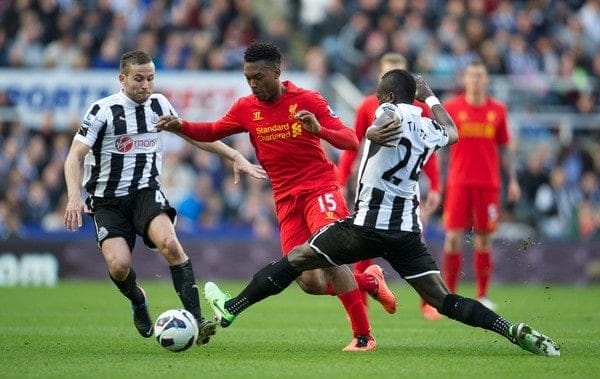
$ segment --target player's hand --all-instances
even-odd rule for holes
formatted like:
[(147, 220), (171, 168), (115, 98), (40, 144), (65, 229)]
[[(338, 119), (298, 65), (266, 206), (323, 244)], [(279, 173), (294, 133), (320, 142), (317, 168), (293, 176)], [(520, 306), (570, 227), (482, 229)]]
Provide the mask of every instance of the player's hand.
[(386, 110), (378, 117), (377, 117), (372, 126), (367, 129), (366, 137), (374, 143), (387, 147), (392, 147), (396, 145), (402, 132), (402, 124), (398, 115), (393, 110)]
[(440, 192), (436, 191), (430, 190), (427, 194), (422, 210), (422, 215), (424, 219), (429, 218), (437, 210), (441, 203), (441, 196)]
[(521, 195), (521, 190), (517, 180), (510, 180), (507, 187), (507, 200), (512, 203), (514, 203), (518, 201)]
[(259, 165), (253, 164), (246, 159), (242, 154), (238, 152), (233, 158), (234, 178), (234, 183), (237, 184), (240, 179), (240, 173), (243, 172), (255, 178), (260, 179), (266, 179), (267, 177), (266, 171)]
[(182, 124), (182, 120), (178, 117), (171, 115), (164, 115), (160, 116), (158, 122), (156, 126), (157, 130), (160, 131), (164, 130), (177, 133), (181, 130)]
[(416, 89), (415, 98), (420, 101), (424, 101), (427, 97), (432, 96), (434, 96), (434, 94), (430, 87), (423, 77), (420, 75), (416, 75), (418, 76), (415, 76), (416, 85)]
[(296, 113), (296, 118), (302, 126), (304, 130), (312, 134), (319, 135), (321, 130), (321, 126), (314, 114), (306, 110), (301, 110)]
[(81, 198), (82, 197), (77, 196), (77, 197), (68, 198), (67, 204), (64, 215), (64, 225), (67, 229), (71, 231), (75, 231), (82, 226), (83, 222), (82, 215), (83, 212), (88, 213), (89, 211), (87, 207)]

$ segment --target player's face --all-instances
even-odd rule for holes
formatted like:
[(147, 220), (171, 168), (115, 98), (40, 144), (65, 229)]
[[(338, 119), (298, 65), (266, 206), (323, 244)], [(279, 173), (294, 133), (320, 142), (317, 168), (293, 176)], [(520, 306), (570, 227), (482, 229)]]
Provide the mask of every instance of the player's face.
[(143, 103), (149, 98), (153, 91), (155, 75), (155, 67), (153, 62), (143, 64), (134, 64), (129, 66), (126, 72), (119, 75), (119, 79), (123, 87), (124, 93), (135, 102), (139, 104)]
[(264, 61), (260, 61), (256, 62), (244, 62), (244, 74), (253, 94), (259, 99), (257, 100), (268, 102), (276, 100), (281, 94), (281, 86), (279, 78), (281, 72), (279, 68), (269, 65)]
[(463, 82), (465, 89), (466, 93), (473, 93), (480, 94), (485, 92), (489, 83), (489, 79), (486, 68), (482, 65), (470, 65), (466, 67), (463, 76)]

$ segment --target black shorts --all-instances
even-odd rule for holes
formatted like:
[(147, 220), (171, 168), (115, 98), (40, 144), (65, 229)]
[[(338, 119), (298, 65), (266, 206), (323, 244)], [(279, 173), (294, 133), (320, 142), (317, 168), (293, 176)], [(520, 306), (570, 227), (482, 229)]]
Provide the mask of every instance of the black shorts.
[(116, 198), (107, 198), (91, 197), (87, 198), (87, 204), (92, 213), (96, 231), (96, 238), (99, 248), (104, 240), (116, 237), (124, 237), (132, 251), (135, 245), (136, 235), (142, 236), (146, 246), (153, 248), (157, 247), (148, 239), (147, 230), (150, 221), (164, 211), (174, 223), (176, 216), (176, 210), (170, 206), (168, 201), (162, 192), (156, 189), (143, 189), (133, 194)]
[(316, 252), (322, 255), (335, 265), (354, 263), (361, 260), (380, 257), (389, 262), (394, 269), (405, 279), (412, 279), (433, 273), (440, 273), (434, 259), (423, 242), (419, 233), (399, 231), (391, 231), (381, 230), (354, 225), (352, 219), (348, 218), (336, 222), (323, 228), (309, 239), (308, 243)]

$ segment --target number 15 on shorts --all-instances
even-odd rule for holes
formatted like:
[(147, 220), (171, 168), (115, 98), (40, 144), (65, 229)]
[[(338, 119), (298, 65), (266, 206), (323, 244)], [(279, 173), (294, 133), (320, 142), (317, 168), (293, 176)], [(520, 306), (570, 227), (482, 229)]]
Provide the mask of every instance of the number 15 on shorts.
[(317, 200), (318, 200), (319, 205), (321, 212), (325, 213), (326, 212), (332, 212), (336, 211), (337, 207), (337, 203), (336, 201), (333, 193), (325, 193), (327, 194), (320, 195)]

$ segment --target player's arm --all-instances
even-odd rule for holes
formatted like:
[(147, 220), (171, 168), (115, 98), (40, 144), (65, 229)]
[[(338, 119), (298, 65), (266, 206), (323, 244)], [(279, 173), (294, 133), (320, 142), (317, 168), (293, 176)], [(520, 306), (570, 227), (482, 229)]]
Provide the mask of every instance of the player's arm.
[(233, 162), (234, 174), (234, 183), (238, 184), (240, 176), (239, 177), (241, 171), (257, 179), (264, 179), (268, 177), (264, 169), (259, 165), (252, 164), (237, 150), (220, 141), (210, 142), (200, 142), (193, 139), (180, 133), (178, 135), (191, 144), (201, 149), (218, 155)]
[[(368, 104), (365, 99), (359, 106), (356, 111), (354, 127), (354, 130), (359, 141), (359, 144), (365, 137), (366, 130), (370, 125), (374, 115), (371, 107), (368, 107)], [(352, 172), (353, 166), (358, 154), (356, 150), (344, 150), (340, 155), (338, 166), (341, 186), (345, 187)]]
[(67, 203), (64, 215), (64, 226), (69, 230), (74, 231), (82, 226), (82, 212), (87, 212), (87, 208), (81, 196), (81, 185), (83, 177), (83, 170), (84, 160), (86, 155), (91, 148), (79, 140), (74, 139), (65, 161), (64, 168), (65, 179), (67, 190)]
[(396, 111), (397, 107), (390, 103), (384, 103), (377, 109), (375, 113), (377, 116), (370, 127), (366, 130), (366, 138), (376, 144), (387, 147), (392, 147), (396, 146), (400, 138), (402, 131), (402, 121)]
[(307, 110), (301, 110), (297, 112), (296, 117), (305, 130), (308, 132), (319, 136), (338, 149), (349, 150), (357, 150), (359, 145), (358, 139), (354, 131), (344, 125), (337, 118), (338, 124), (336, 128), (328, 127), (323, 127), (315, 115), (311, 112)]
[(423, 209), (423, 215), (428, 216), (434, 213), (441, 203), (440, 180), (440, 173), (436, 153), (432, 154), (423, 167), (423, 171), (429, 180), (429, 190), (425, 199)]
[(416, 92), (415, 97), (417, 100), (425, 102), (431, 110), (435, 121), (446, 130), (449, 138), (448, 145), (452, 145), (458, 141), (458, 132), (455, 123), (440, 102), (424, 79), (420, 74), (415, 77), (416, 83)]
[(218, 122), (210, 122), (192, 121), (184, 120), (174, 115), (164, 115), (160, 117), (156, 126), (157, 130), (161, 131), (163, 130), (175, 133), (181, 136), (185, 136), (195, 141), (204, 142), (213, 142), (224, 138), (237, 132), (234, 128), (223, 127), (223, 124)]
[[(220, 120), (222, 122), (195, 122), (183, 120), (175, 115), (164, 115), (159, 118), (157, 125), (157, 130), (165, 130), (177, 134), (191, 144), (201, 149), (218, 155), (233, 162), (234, 166), (234, 183), (239, 182), (239, 173), (244, 172), (258, 179), (263, 179), (267, 177), (266, 173), (262, 167), (257, 165), (252, 164), (238, 151), (218, 140), (226, 137), (239, 131), (234, 127), (226, 127), (228, 124)], [(219, 125), (225, 125), (220, 128)]]
[(429, 187), (431, 191), (440, 192), (440, 174), (438, 162), (436, 153), (433, 153), (424, 165), (422, 170), (427, 177), (429, 181)]

